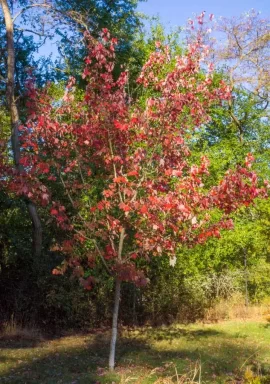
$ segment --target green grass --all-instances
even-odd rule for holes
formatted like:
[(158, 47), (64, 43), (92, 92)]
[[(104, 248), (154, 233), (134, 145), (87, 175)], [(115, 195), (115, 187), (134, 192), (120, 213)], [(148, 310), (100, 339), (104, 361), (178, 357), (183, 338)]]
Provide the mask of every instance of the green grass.
[(78, 335), (51, 340), (36, 341), (26, 340), (0, 340), (0, 383), (14, 384), (32, 383), (63, 384), (127, 383), (153, 384), (159, 377), (172, 375), (177, 368), (179, 375), (193, 369), (195, 363), (200, 363), (202, 370), (201, 383), (219, 383), (232, 382), (243, 375), (246, 368), (250, 365), (253, 370), (270, 375), (270, 326), (262, 322), (225, 322), (217, 324), (207, 325), (199, 324), (195, 325), (137, 329), (129, 331), (125, 330), (121, 332), (117, 348), (117, 368), (115, 374), (110, 374), (106, 369), (109, 344), (108, 333), (100, 331), (94, 334)]

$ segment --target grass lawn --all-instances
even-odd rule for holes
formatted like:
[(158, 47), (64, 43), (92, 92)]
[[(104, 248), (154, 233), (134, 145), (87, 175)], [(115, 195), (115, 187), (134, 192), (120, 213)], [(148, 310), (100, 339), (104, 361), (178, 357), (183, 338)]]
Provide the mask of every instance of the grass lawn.
[[(200, 324), (195, 325), (137, 329), (132, 331), (122, 330), (117, 347), (117, 368), (114, 374), (110, 374), (106, 369), (109, 345), (109, 336), (107, 332), (98, 331), (94, 334), (75, 335), (51, 340), (34, 341), (18, 340), (0, 340), (0, 383), (14, 384), (32, 383), (56, 384), (60, 383), (69, 384), (120, 383), (147, 384), (154, 383), (157, 379), (175, 374), (176, 370), (181, 375), (198, 367), (198, 374), (194, 381), (199, 382), (199, 372), (201, 368), (201, 383), (240, 383), (240, 379), (249, 366), (255, 371), (270, 376), (270, 326), (265, 322), (238, 322), (221, 323), (208, 325)], [(267, 379), (264, 383), (270, 383)]]

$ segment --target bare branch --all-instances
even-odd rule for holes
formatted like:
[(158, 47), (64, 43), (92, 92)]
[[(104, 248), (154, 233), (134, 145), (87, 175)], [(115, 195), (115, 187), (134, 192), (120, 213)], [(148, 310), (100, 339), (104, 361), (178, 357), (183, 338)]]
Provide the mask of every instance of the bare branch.
[(125, 230), (124, 228), (121, 230), (119, 243), (118, 254), (118, 259), (121, 260), (122, 256), (123, 246), (125, 235)]
[(12, 20), (13, 24), (14, 24), (14, 23), (18, 17), (20, 17), (24, 12), (28, 11), (28, 9), (40, 7), (41, 8), (51, 8), (53, 7), (49, 4), (45, 3), (35, 3), (37, 4), (32, 4), (27, 6), (23, 8), (14, 16)]
[(230, 78), (232, 87), (239, 85), (246, 88), (250, 91), (254, 92), (257, 96), (268, 94), (270, 81), (269, 76), (269, 45), (270, 35), (268, 27), (268, 20), (262, 19), (258, 12), (253, 10), (247, 15), (243, 15), (236, 19), (222, 19), (217, 26), (217, 30), (222, 33), (220, 36), (220, 45), (215, 51), (216, 61), (222, 65), (226, 64)]
[(36, 35), (40, 37), (50, 38), (54, 36), (49, 34), (48, 35), (43, 32), (40, 33), (33, 30), (21, 28), (13, 28), (16, 29), (18, 31), (31, 33)]
[(13, 24), (14, 24), (14, 23), (18, 17), (20, 17), (23, 13), (32, 8), (40, 7), (43, 8), (50, 8), (51, 10), (52, 6), (46, 3), (36, 3), (31, 5), (30, 5), (23, 8), (14, 16), (12, 20)]

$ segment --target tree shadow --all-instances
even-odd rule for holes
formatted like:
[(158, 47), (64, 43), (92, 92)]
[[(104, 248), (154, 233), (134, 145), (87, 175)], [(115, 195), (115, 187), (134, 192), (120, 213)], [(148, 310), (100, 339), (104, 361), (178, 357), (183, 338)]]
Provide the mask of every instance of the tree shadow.
[[(149, 327), (147, 328), (142, 328), (135, 331), (138, 336), (157, 341), (170, 341), (181, 338), (184, 336), (189, 339), (214, 336), (216, 337), (224, 334), (223, 332), (211, 329), (198, 329), (194, 330), (183, 327), (165, 327), (155, 328)], [(133, 337), (133, 330), (128, 331), (129, 336)]]
[(39, 347), (43, 344), (45, 340), (43, 339), (28, 339), (13, 337), (9, 337), (7, 338), (1, 338), (0, 341), (0, 350), (3, 349), (18, 349), (35, 348)]
[[(40, 383), (45, 384), (86, 384), (119, 382), (117, 374), (122, 372), (149, 371), (162, 367), (170, 367), (159, 371), (160, 375), (172, 373), (172, 365), (177, 367), (180, 374), (184, 372), (198, 360), (202, 366), (203, 377), (213, 383), (221, 383), (225, 381), (218, 381), (218, 377), (236, 374), (243, 363), (249, 356), (253, 355), (256, 349), (242, 342), (237, 344), (230, 342), (230, 337), (225, 333), (207, 329), (191, 330), (183, 328), (175, 328), (167, 329), (160, 329), (138, 330), (135, 336), (125, 334), (121, 335), (117, 347), (117, 365), (116, 374), (111, 375), (107, 370), (107, 364), (109, 348), (109, 335), (105, 333), (100, 333), (93, 335), (78, 336), (74, 342), (66, 343), (58, 345), (61, 339), (51, 341), (45, 342), (38, 347), (34, 346), (33, 355), (25, 360), (21, 356), (21, 362), (5, 370), (0, 378), (0, 383), (11, 384), (36, 384)], [(19, 359), (9, 355), (4, 358), (6, 363), (13, 363), (12, 359)], [(215, 344), (210, 346), (207, 340), (209, 336), (216, 339)], [(211, 381), (212, 375), (216, 377), (216, 381)], [(158, 347), (161, 341), (164, 347)], [(170, 345), (171, 340), (175, 341)]]
[[(13, 335), (0, 335), (0, 349), (19, 349), (38, 348), (47, 343), (53, 341), (60, 340), (65, 337), (77, 335), (78, 337), (83, 336), (87, 333), (85, 332), (53, 332), (49, 331), (45, 334), (44, 332), (40, 332), (31, 334), (31, 331), (28, 331), (25, 333)], [(87, 332), (89, 334), (93, 334), (97, 335), (106, 333), (111, 329), (107, 327), (108, 328), (97, 329)]]

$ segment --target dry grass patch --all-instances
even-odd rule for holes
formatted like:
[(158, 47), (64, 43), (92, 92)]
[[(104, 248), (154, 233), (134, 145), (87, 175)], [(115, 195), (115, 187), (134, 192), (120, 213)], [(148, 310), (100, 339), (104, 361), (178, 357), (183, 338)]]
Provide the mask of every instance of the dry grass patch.
[(19, 324), (15, 321), (12, 318), (9, 322), (5, 322), (2, 326), (0, 332), (0, 340), (4, 341), (5, 340), (16, 340), (37, 341), (42, 341), (43, 339), (41, 332), (36, 327), (32, 326), (26, 327)]
[(270, 321), (270, 302), (266, 301), (261, 304), (255, 305), (250, 305), (246, 306), (243, 296), (237, 294), (228, 300), (220, 300), (217, 304), (207, 310), (205, 317), (205, 321), (211, 323), (227, 320), (240, 320), (265, 321)]

